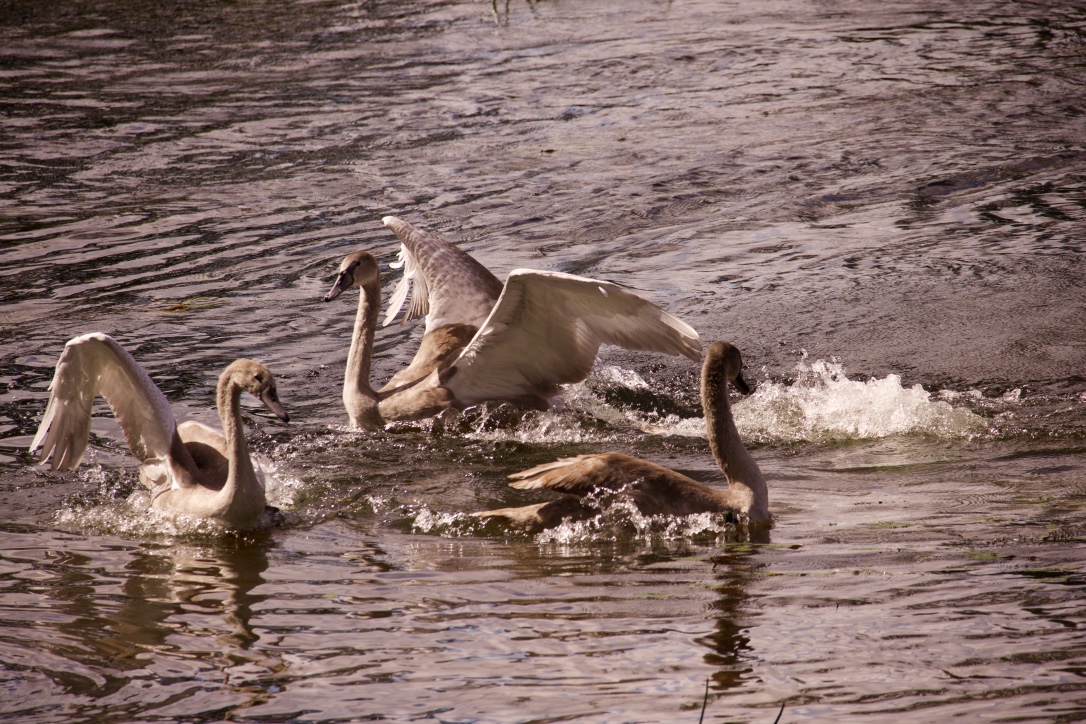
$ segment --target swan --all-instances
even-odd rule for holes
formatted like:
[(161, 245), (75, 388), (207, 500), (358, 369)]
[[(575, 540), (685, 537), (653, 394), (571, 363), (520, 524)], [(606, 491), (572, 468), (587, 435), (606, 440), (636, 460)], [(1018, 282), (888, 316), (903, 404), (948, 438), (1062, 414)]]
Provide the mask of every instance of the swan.
[(166, 397), (127, 351), (105, 333), (90, 333), (68, 340), (56, 366), (46, 410), (29, 450), (41, 449), (39, 464), (50, 462), (53, 470), (74, 470), (80, 463), (89, 439), (92, 404), (97, 393), (106, 398), (133, 455), (141, 461), (140, 481), (153, 490), (152, 507), (164, 511), (217, 519), (234, 528), (247, 529), (265, 525), (266, 500), (262, 477), (254, 467), (243, 432), (240, 404), (241, 391), (249, 391), (283, 421), (290, 421), (278, 398), (274, 379), (267, 367), (253, 360), (239, 359), (230, 364), (219, 377), (216, 399), (223, 432), (194, 421), (177, 424)]
[(405, 320), (426, 315), (426, 332), (413, 361), (376, 392), (369, 381), (373, 343), (378, 321), (381, 292), (378, 264), (365, 250), (349, 254), (341, 262), (335, 282), (323, 301), (330, 301), (356, 286), (361, 292), (344, 380), (343, 399), (352, 427), (375, 429), (390, 421), (423, 419), (449, 408), (461, 409), (487, 401), (505, 400), (531, 409), (546, 409), (561, 385), (586, 379), (602, 343), (616, 344), (630, 349), (654, 351), (700, 359), (701, 346), (696, 332), (688, 325), (644, 299), (612, 283), (562, 273), (519, 269), (511, 272), (504, 285), (474, 259), (445, 240), (391, 216), (382, 220), (401, 240), (400, 260), (405, 274), (393, 294), (385, 324), (392, 322), (413, 284), (414, 290)]
[(732, 416), (727, 390), (729, 380), (745, 395), (752, 391), (742, 376), (742, 360), (739, 350), (729, 343), (718, 341), (709, 346), (702, 368), (700, 391), (710, 449), (728, 484), (725, 490), (717, 490), (655, 463), (617, 453), (592, 454), (560, 459), (511, 475), (511, 487), (522, 489), (550, 489), (568, 494), (559, 499), (534, 505), (472, 513), (474, 517), (500, 517), (534, 532), (557, 525), (567, 518), (582, 519), (595, 516), (600, 511), (582, 502), (580, 497), (602, 490), (628, 496), (643, 514), (683, 516), (699, 513), (725, 513), (743, 518), (751, 524), (769, 523), (772, 519), (768, 507), (768, 489), (760, 469), (742, 443)]

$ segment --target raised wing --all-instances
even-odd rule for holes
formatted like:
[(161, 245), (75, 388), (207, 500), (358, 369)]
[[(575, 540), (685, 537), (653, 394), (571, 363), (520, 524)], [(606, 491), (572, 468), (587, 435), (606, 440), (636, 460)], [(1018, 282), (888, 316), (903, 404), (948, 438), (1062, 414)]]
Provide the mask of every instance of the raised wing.
[(529, 394), (546, 399), (558, 393), (557, 385), (582, 381), (590, 372), (601, 344), (611, 344), (634, 350), (653, 351), (700, 360), (701, 347), (696, 330), (654, 304), (614, 284), (557, 272), (515, 270), (510, 274), (500, 299), (470, 344), (451, 367), (442, 374), (442, 383), (455, 394), (457, 400), (468, 405), (488, 400), (515, 399)]
[[(93, 400), (97, 393), (106, 398), (133, 454), (147, 466), (163, 466), (162, 474), (171, 468), (170, 451), (176, 427), (175, 419), (166, 398), (136, 361), (113, 338), (101, 333), (90, 333), (68, 341), (56, 366), (46, 410), (30, 449), (42, 448), (39, 460), (42, 464), (50, 460), (54, 470), (73, 470), (79, 465), (88, 442)], [(148, 471), (156, 478), (163, 478), (157, 471)]]
[(559, 459), (508, 476), (515, 482), (509, 483), (511, 487), (524, 490), (547, 489), (579, 496), (583, 496), (601, 488), (619, 489), (630, 481), (621, 466), (609, 458), (619, 456), (591, 454)]
[(465, 252), (439, 236), (423, 231), (396, 217), (386, 216), (382, 222), (394, 232), (401, 243), (398, 262), (393, 264), (394, 268), (403, 267), (405, 273), (393, 292), (383, 324), (389, 325), (403, 306), (409, 292), (412, 298), (401, 323), (426, 315), (426, 331), (448, 324), (461, 324), (479, 327), (490, 312), (502, 291), (502, 284), (494, 275)]

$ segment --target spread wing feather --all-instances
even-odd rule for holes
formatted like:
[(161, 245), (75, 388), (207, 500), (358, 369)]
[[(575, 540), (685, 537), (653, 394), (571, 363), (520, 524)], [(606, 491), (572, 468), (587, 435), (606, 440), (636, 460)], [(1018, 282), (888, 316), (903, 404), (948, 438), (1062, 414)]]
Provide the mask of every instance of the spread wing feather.
[(602, 453), (581, 455), (569, 458), (562, 458), (510, 475), (511, 487), (524, 490), (545, 489), (577, 496), (584, 496), (602, 489), (617, 491), (627, 489), (633, 484), (648, 477), (682, 477), (672, 471), (650, 462), (618, 453)]
[(56, 366), (46, 410), (30, 449), (41, 447), (40, 463), (50, 459), (54, 470), (72, 470), (79, 465), (88, 442), (94, 396), (101, 393), (106, 398), (133, 454), (147, 466), (162, 467), (162, 472), (171, 469), (170, 450), (176, 427), (175, 419), (166, 398), (136, 361), (111, 336), (93, 332), (68, 341)]
[(394, 268), (403, 267), (404, 273), (392, 294), (384, 321), (385, 327), (392, 322), (403, 306), (410, 291), (411, 299), (401, 323), (426, 315), (426, 332), (447, 324), (461, 324), (478, 327), (490, 312), (502, 290), (502, 284), (494, 275), (465, 252), (439, 236), (419, 229), (393, 216), (386, 216), (382, 222), (394, 232), (401, 243), (398, 262), (393, 264)]
[(410, 251), (405, 245), (401, 244), (397, 262), (390, 264), (391, 268), (403, 268), (403, 275), (397, 284), (389, 300), (387, 313), (383, 321), (383, 326), (389, 326), (402, 308), (409, 292), (413, 292), (408, 309), (402, 319), (401, 324), (427, 314), (429, 310), (428, 300), (429, 296), (425, 278), (420, 272), (419, 265)]
[(547, 398), (557, 395), (558, 385), (582, 381), (589, 375), (601, 344), (611, 344), (634, 350), (653, 351), (700, 360), (701, 348), (697, 333), (691, 327), (654, 304), (614, 284), (557, 272), (515, 270), (510, 274), (500, 298), (474, 338), (445, 376), (444, 383), (460, 402), (468, 405), (491, 399), (512, 399), (529, 394)]

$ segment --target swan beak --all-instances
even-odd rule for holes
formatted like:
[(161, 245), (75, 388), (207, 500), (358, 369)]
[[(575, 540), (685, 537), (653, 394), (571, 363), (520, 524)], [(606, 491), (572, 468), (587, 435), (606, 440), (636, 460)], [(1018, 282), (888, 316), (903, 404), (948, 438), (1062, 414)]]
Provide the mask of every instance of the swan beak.
[(284, 422), (289, 422), (289, 415), (281, 404), (278, 398), (277, 393), (274, 387), (270, 387), (259, 397), (265, 406)]
[(353, 279), (345, 272), (340, 272), (330, 291), (322, 298), (324, 302), (332, 301), (345, 291), (351, 287)]
[(744, 395), (749, 395), (753, 393), (755, 388), (747, 383), (740, 372), (733, 380), (733, 384), (740, 393)]

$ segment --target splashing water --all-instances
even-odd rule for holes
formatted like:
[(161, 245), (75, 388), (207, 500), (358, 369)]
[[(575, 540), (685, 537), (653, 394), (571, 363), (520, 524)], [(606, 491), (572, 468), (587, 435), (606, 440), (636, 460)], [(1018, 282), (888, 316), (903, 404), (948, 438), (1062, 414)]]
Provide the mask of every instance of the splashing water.
[[(567, 520), (558, 525), (535, 534), (534, 541), (540, 545), (565, 547), (599, 541), (654, 543), (658, 542), (693, 541), (704, 544), (720, 543), (736, 534), (736, 525), (727, 522), (723, 514), (705, 513), (683, 516), (659, 515), (643, 515), (630, 498), (602, 490), (598, 499), (591, 493), (582, 500), (599, 511), (595, 516), (581, 520)], [(462, 513), (436, 511), (423, 504), (404, 506), (403, 511), (414, 533), (456, 537), (478, 535), (486, 529), (488, 522)], [(517, 533), (517, 528), (503, 528), (504, 534)]]
[(216, 520), (163, 512), (150, 507), (151, 498), (150, 493), (142, 489), (134, 492), (125, 500), (87, 507), (80, 506), (60, 510), (55, 514), (54, 521), (59, 528), (87, 533), (115, 535), (128, 538), (145, 539), (165, 538), (172, 539), (201, 539), (220, 537), (230, 532), (230, 528)]
[[(964, 397), (961, 393), (930, 394), (919, 384), (906, 388), (897, 374), (862, 381), (849, 379), (843, 366), (835, 361), (817, 360), (807, 365), (805, 358), (796, 365), (796, 379), (793, 383), (762, 382), (751, 396), (744, 398), (733, 396), (733, 413), (741, 435), (748, 441), (764, 443), (805, 441), (818, 442), (853, 439), (869, 439), (905, 434), (926, 434), (956, 438), (980, 436), (990, 429), (985, 419), (966, 408), (952, 406), (949, 401)], [(705, 434), (703, 418), (684, 418), (674, 414), (658, 417), (631, 411), (620, 412), (628, 423), (649, 434), (701, 437)], [(628, 372), (621, 377), (613, 375), (607, 381), (641, 389), (645, 383), (636, 374)], [(593, 395), (583, 388), (573, 399), (575, 405)], [(605, 405), (596, 398), (593, 410)]]
[(290, 508), (295, 506), (299, 493), (304, 489), (304, 483), (300, 478), (290, 473), (290, 468), (277, 462), (260, 457), (258, 463), (263, 471), (265, 486), (265, 493), (268, 504), (281, 508)]
[(582, 498), (592, 507), (599, 508), (599, 513), (591, 518), (577, 521), (567, 520), (557, 526), (541, 531), (534, 539), (541, 545), (567, 546), (588, 541), (661, 541), (690, 540), (706, 543), (722, 542), (729, 533), (734, 533), (737, 527), (726, 522), (724, 515), (712, 513), (702, 513), (685, 516), (659, 515), (644, 515), (630, 498), (620, 495), (614, 495), (612, 491), (604, 491), (598, 500), (591, 494)]
[(404, 511), (407, 515), (411, 525), (412, 532), (438, 535), (446, 537), (459, 537), (472, 534), (482, 528), (483, 524), (479, 520), (458, 512), (446, 512), (436, 511), (425, 505), (404, 506)]
[(861, 381), (848, 379), (843, 366), (835, 361), (818, 360), (808, 365), (803, 360), (796, 366), (797, 378), (792, 384), (769, 382), (762, 384), (752, 396), (735, 405), (734, 415), (741, 433), (755, 441), (822, 441), (873, 438), (907, 434), (927, 434), (945, 437), (971, 437), (984, 433), (988, 426), (983, 418), (965, 408), (955, 407), (925, 391), (919, 383), (905, 388), (897, 374)]
[[(183, 540), (213, 538), (237, 534), (236, 530), (217, 520), (158, 510), (152, 507), (152, 492), (137, 483), (131, 490), (134, 481), (129, 473), (131, 466), (111, 473), (97, 463), (78, 473), (92, 491), (86, 500), (72, 500), (69, 507), (56, 511), (53, 522), (61, 529), (144, 539), (166, 538)], [(303, 483), (296, 477), (287, 477), (279, 465), (261, 456), (253, 457), (265, 480), (267, 501), (273, 506), (284, 508), (292, 506)]]

